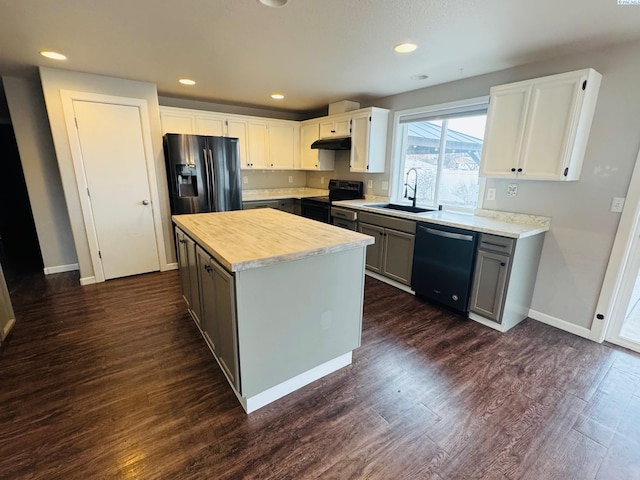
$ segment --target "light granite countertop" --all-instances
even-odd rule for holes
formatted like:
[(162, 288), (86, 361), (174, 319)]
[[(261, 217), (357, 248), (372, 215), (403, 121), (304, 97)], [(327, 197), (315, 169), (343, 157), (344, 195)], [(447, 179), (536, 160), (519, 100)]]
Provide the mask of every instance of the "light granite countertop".
[(447, 211), (434, 211), (422, 213), (412, 213), (380, 208), (373, 205), (389, 202), (379, 198), (368, 198), (368, 199), (333, 202), (333, 205), (347, 207), (363, 211), (424, 222), (467, 229), (474, 231), (514, 238), (523, 238), (546, 232), (550, 229), (551, 218), (524, 214), (477, 209), (474, 214), (469, 214)]
[(242, 201), (261, 201), (285, 199), (293, 198), (298, 199), (309, 197), (322, 196), (328, 196), (328, 190), (306, 187), (292, 187), (290, 188), (261, 189), (243, 190), (242, 195)]
[(234, 272), (312, 256), (316, 256), (365, 246), (374, 243), (373, 237), (269, 208), (172, 216), (173, 222), (192, 238), (230, 272)]

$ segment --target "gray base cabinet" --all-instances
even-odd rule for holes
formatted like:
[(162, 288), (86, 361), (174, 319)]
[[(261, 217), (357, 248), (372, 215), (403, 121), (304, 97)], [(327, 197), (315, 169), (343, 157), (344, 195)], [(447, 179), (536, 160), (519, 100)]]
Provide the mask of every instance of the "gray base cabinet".
[(406, 285), (410, 286), (415, 238), (416, 222), (408, 220), (374, 214), (360, 211), (358, 231), (376, 238), (375, 244), (367, 246), (366, 261), (366, 268)]
[(190, 313), (225, 373), (234, 387), (239, 391), (240, 387), (238, 371), (238, 355), (234, 277), (218, 264), (215, 260), (180, 229), (176, 227), (175, 231), (181, 288)]
[(299, 215), (301, 215), (300, 200), (295, 199), (282, 199), (278, 200), (256, 201), (247, 201), (243, 202), (243, 209), (245, 210), (263, 208), (271, 208)]
[(238, 358), (237, 328), (234, 277), (222, 267), (206, 252), (200, 246), (196, 247), (200, 290), (202, 299), (202, 315), (201, 328), (204, 336), (223, 370), (236, 390), (240, 390), (238, 370), (239, 365)]
[[(204, 338), (243, 406), (248, 413), (350, 363), (352, 351), (360, 345), (364, 283), (364, 246), (241, 270), (231, 273), (206, 250), (199, 241), (194, 247), (200, 319), (198, 325)], [(193, 242), (192, 237), (176, 227), (182, 290), (193, 317), (195, 305), (190, 278), (189, 247)], [(317, 287), (309, 288), (310, 283), (314, 283)]]
[(528, 317), (544, 238), (544, 234), (518, 239), (509, 238), (482, 233), (480, 237), (476, 259), (469, 309), (469, 317), (491, 327), (504, 332)]
[(198, 270), (196, 256), (196, 246), (194, 241), (187, 235), (178, 228), (175, 232), (180, 279), (183, 295), (191, 314), (199, 325), (201, 318), (201, 312), (200, 291), (198, 277)]

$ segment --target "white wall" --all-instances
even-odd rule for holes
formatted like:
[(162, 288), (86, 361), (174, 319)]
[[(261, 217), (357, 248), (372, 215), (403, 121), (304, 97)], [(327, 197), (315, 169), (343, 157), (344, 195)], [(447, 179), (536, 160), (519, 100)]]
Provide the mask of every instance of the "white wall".
[[(40, 67), (40, 77), (52, 135), (59, 167), (78, 259), (81, 278), (88, 279), (94, 276), (77, 188), (61, 99), (59, 90), (68, 90), (134, 98), (146, 100), (148, 106), (154, 157), (156, 165), (156, 174), (160, 194), (167, 191), (157, 93), (155, 84), (121, 79), (97, 75)], [(172, 246), (172, 234), (168, 196), (163, 196), (159, 205), (163, 226), (164, 242), (167, 247), (167, 263), (175, 262), (175, 255)]]
[[(553, 217), (551, 229), (546, 235), (533, 301), (532, 308), (550, 321), (562, 320), (583, 329), (590, 329), (620, 215), (608, 211), (613, 196), (625, 196), (640, 145), (640, 90), (637, 85), (640, 80), (640, 42), (636, 41), (585, 54), (568, 56), (545, 62), (533, 64), (384, 98), (373, 104), (393, 111), (488, 95), (490, 86), (590, 67), (604, 75), (580, 181), (574, 182), (532, 182), (488, 179), (487, 186), (497, 188), (496, 200), (485, 204), (485, 208)], [(392, 131), (390, 126), (386, 174), (375, 176), (374, 189), (377, 194), (388, 194), (380, 189), (381, 180), (389, 180)], [(514, 198), (505, 196), (508, 183), (518, 183), (518, 195)], [(370, 176), (362, 175), (365, 181)]]
[(48, 121), (41, 87), (37, 78), (26, 78), (3, 77), (3, 84), (22, 165), (45, 271), (50, 272), (77, 269), (77, 261), (70, 223)]

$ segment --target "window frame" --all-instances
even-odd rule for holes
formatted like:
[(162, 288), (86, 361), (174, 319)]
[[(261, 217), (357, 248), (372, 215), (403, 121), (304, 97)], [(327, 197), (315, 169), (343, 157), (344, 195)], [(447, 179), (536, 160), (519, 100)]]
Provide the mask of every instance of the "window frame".
[[(467, 99), (401, 110), (394, 112), (392, 141), (393, 145), (393, 155), (391, 160), (390, 199), (395, 203), (401, 203), (408, 204), (403, 195), (404, 191), (404, 168), (403, 153), (406, 149), (404, 135), (401, 134), (404, 125), (400, 123), (403, 118), (412, 117), (417, 117), (421, 115), (435, 117), (439, 115), (477, 111), (481, 107), (489, 108), (489, 95)], [(450, 205), (443, 205), (444, 210), (472, 213), (476, 209), (482, 208), (482, 202), (486, 186), (485, 177), (479, 177), (478, 201), (476, 207), (465, 207)], [(437, 184), (440, 180), (440, 175), (437, 176)]]

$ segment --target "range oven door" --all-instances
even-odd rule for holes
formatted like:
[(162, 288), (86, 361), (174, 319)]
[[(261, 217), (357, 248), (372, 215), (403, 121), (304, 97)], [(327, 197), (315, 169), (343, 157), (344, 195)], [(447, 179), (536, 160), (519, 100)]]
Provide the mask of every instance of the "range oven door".
[(316, 220), (325, 223), (329, 223), (330, 203), (329, 205), (328, 201), (316, 200), (312, 198), (303, 198), (301, 201), (301, 212), (302, 216), (308, 218)]

